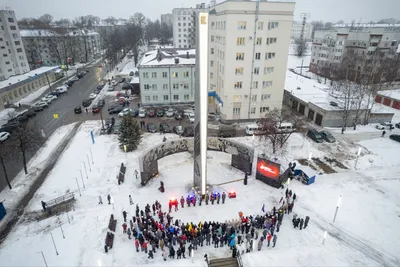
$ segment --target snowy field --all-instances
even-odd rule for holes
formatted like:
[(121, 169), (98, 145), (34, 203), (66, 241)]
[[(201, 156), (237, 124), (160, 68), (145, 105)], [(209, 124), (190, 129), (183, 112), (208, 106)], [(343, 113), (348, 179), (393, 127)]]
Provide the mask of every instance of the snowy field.
[[(206, 266), (202, 256), (207, 252), (210, 259), (230, 255), (230, 251), (226, 246), (222, 248), (203, 247), (195, 251), (194, 259), (171, 260), (163, 261), (159, 250), (153, 260), (148, 260), (145, 253), (135, 253), (134, 242), (122, 233), (122, 211), (126, 210), (129, 217), (133, 215), (135, 205), (143, 206), (158, 199), (165, 208), (169, 198), (187, 195), (193, 174), (193, 165), (190, 153), (175, 154), (159, 160), (160, 175), (143, 188), (134, 176), (134, 171), (139, 170), (138, 159), (143, 152), (162, 141), (163, 135), (155, 134), (146, 134), (137, 152), (124, 153), (119, 149), (116, 136), (95, 136), (95, 144), (91, 143), (90, 132), (94, 127), (99, 128), (99, 122), (86, 122), (81, 128), (25, 210), (25, 216), (0, 246), (0, 266), (43, 266), (43, 260), (39, 252), (43, 250), (48, 266)], [(399, 145), (386, 138), (354, 144), (343, 141), (330, 145), (313, 143), (296, 133), (291, 138), (284, 155), (280, 156), (283, 166), (294, 159), (307, 158), (310, 152), (316, 157), (334, 157), (349, 168), (333, 174), (318, 174), (314, 184), (307, 186), (293, 180), (288, 187), (298, 195), (293, 211), (303, 218), (307, 215), (311, 217), (309, 227), (301, 231), (293, 228), (290, 217), (284, 217), (275, 248), (263, 246), (262, 250), (242, 255), (245, 266), (399, 266), (400, 231), (397, 227), (400, 213), (398, 188), (400, 184), (398, 151)], [(264, 203), (267, 210), (277, 205), (284, 192), (254, 179), (254, 174), (249, 177), (249, 184), (245, 187), (241, 181), (217, 186), (219, 184), (243, 178), (243, 173), (230, 166), (230, 155), (219, 152), (208, 152), (208, 182), (220, 191), (237, 191), (237, 199), (227, 199), (225, 204), (190, 207), (171, 213), (175, 218), (186, 222), (238, 220), (238, 212), (242, 211), (245, 216), (260, 214)], [(37, 222), (31, 222), (32, 214), (41, 210), (40, 200), (48, 201), (68, 192), (74, 192), (76, 197), (75, 210), (57, 217), (53, 217)], [(109, 218), (112, 212), (118, 220), (114, 246), (107, 255), (103, 249)], [(256, 148), (256, 155), (267, 150), (265, 143), (251, 137), (233, 138)], [(115, 177), (122, 161), (127, 167), (125, 182), (119, 186)], [(332, 222), (339, 195), (343, 196), (336, 222)], [(358, 161), (357, 170), (353, 170), (357, 151), (361, 144), (364, 148)], [(165, 183), (166, 193), (160, 193), (157, 189), (161, 180)], [(107, 205), (106, 194), (113, 196), (114, 205)], [(59, 255), (55, 253), (50, 232), (53, 236)], [(129, 205), (128, 194), (133, 196), (134, 205)], [(324, 230), (328, 232), (328, 237), (322, 246)], [(98, 196), (102, 196), (104, 205), (98, 205)], [(167, 139), (171, 140), (178, 137), (167, 133)], [(63, 238), (59, 223), (61, 222), (65, 237)], [(82, 194), (78, 195), (77, 180)], [(86, 178), (84, 163), (88, 169)]]

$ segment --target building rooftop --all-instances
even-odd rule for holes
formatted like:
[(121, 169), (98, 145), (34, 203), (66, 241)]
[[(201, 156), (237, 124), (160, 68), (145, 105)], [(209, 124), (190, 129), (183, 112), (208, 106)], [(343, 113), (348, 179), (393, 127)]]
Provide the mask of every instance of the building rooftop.
[[(177, 49), (174, 48), (170, 49), (160, 49), (146, 52), (142, 58), (139, 62), (139, 67), (160, 66), (164, 66), (187, 65), (195, 65), (195, 49)], [(176, 59), (179, 59), (179, 63), (176, 63)]]
[(9, 86), (13, 85), (28, 79), (37, 75), (40, 75), (46, 72), (58, 69), (61, 66), (51, 66), (49, 67), (42, 67), (31, 71), (27, 73), (15, 76), (10, 77), (6, 80), (2, 81), (0, 81), (0, 91), (5, 88)]
[(383, 96), (391, 98), (396, 100), (400, 100), (400, 89), (396, 89), (394, 90), (389, 90), (379, 91), (378, 94)]
[(351, 28), (349, 27), (359, 28), (363, 27), (364, 28), (386, 28), (390, 27), (395, 28), (400, 27), (400, 24), (384, 24), (366, 23), (357, 23), (353, 24), (334, 24), (333, 27), (336, 28)]
[[(21, 29), (20, 32), (21, 37), (29, 37), (48, 36), (46, 37), (61, 36), (58, 33), (47, 29)], [(84, 36), (95, 35), (99, 35), (99, 33), (92, 31), (76, 30), (75, 30), (68, 32), (68, 35), (73, 36)]]

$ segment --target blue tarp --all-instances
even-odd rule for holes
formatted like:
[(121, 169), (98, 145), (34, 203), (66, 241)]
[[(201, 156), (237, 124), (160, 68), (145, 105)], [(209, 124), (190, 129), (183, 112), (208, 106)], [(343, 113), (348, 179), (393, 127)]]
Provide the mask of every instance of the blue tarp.
[(313, 172), (307, 174), (305, 170), (299, 169), (295, 169), (294, 172), (294, 177), (299, 176), (303, 178), (298, 180), (302, 181), (301, 182), (307, 185), (309, 185), (315, 182), (316, 174)]
[(4, 207), (3, 202), (0, 202), (0, 220), (1, 220), (5, 217), (6, 213), (6, 211)]

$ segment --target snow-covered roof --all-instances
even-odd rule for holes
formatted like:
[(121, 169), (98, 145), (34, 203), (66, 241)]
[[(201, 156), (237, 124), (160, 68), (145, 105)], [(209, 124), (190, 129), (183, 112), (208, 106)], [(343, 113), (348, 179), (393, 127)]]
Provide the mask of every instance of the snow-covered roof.
[(49, 67), (43, 67), (36, 69), (24, 74), (10, 77), (6, 80), (2, 81), (0, 81), (0, 90), (1, 90), (7, 87), (18, 83), (28, 79), (37, 75), (40, 75), (46, 72), (58, 69), (61, 67), (59, 66), (51, 66)]
[[(139, 67), (159, 66), (174, 65), (174, 66), (179, 65), (195, 65), (195, 49), (188, 49), (190, 50), (184, 49), (161, 49), (157, 50), (146, 52), (142, 58), (139, 63)], [(160, 60), (156, 59), (159, 52), (160, 54)], [(177, 58), (179, 59), (179, 64), (174, 60)], [(187, 58), (187, 53), (189, 53), (189, 58)]]
[(347, 28), (352, 26), (356, 28), (358, 27), (371, 28), (385, 28), (392, 27), (397, 28), (395, 27), (400, 27), (400, 24), (384, 24), (366, 23), (360, 23), (362, 24), (356, 23), (353, 26), (350, 22), (350, 24), (336, 24), (332, 26), (335, 28)]
[(130, 82), (132, 84), (139, 84), (140, 82), (140, 78), (138, 76), (134, 76), (134, 78), (133, 76)]
[(389, 90), (379, 91), (378, 94), (382, 96), (388, 97), (396, 100), (400, 100), (400, 89), (396, 89), (394, 90)]
[(55, 36), (59, 35), (57, 34), (56, 33), (46, 29), (23, 29), (19, 31), (21, 32), (20, 33), (21, 37), (34, 37), (45, 36), (49, 37)]

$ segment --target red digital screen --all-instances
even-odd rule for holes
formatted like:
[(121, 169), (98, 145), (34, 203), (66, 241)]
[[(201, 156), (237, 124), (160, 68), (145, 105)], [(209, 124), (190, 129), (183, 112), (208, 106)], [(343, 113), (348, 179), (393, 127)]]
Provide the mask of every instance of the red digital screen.
[(258, 158), (257, 165), (257, 172), (265, 177), (273, 179), (278, 179), (280, 174), (280, 164), (275, 163), (265, 159)]

